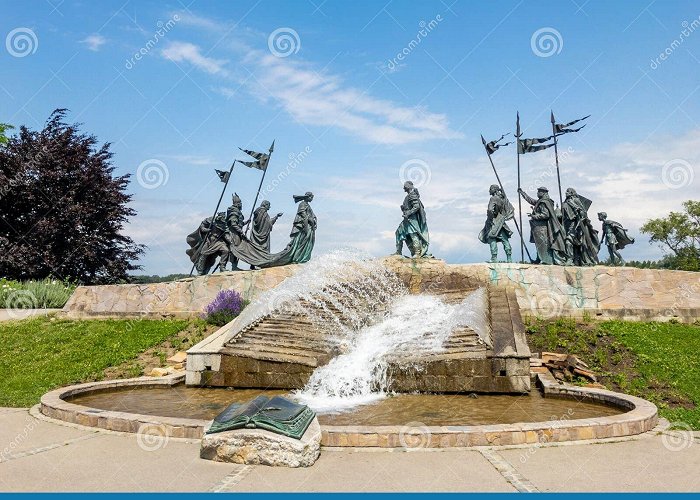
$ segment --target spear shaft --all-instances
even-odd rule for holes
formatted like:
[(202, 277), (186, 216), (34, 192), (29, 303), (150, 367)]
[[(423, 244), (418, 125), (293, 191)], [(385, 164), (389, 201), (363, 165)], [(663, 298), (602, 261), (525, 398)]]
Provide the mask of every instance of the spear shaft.
[[(519, 217), (520, 226), (522, 227), (522, 198), (520, 194), (521, 186), (520, 161), (520, 134), (521, 136), (520, 128), (519, 113), (516, 113), (516, 144), (517, 166), (518, 201)], [(521, 262), (524, 262), (524, 250), (525, 246), (522, 232), (520, 232), (521, 250)]]
[(270, 148), (268, 157), (258, 189), (256, 195), (255, 199), (253, 203), (248, 221), (248, 224), (246, 228), (245, 235), (247, 236), (253, 224), (252, 218), (257, 202), (264, 180), (271, 157), (271, 155), (274, 149), (274, 139)]
[[(233, 171), (235, 164), (237, 160), (234, 160), (231, 166), (225, 181), (220, 197), (218, 201), (212, 217), (212, 221), (210, 226), (210, 230), (213, 230), (213, 228), (217, 214), (227, 186)], [(196, 263), (200, 256), (203, 245), (205, 240), (200, 243), (200, 246), (195, 255), (196, 256), (193, 265), (189, 274), (191, 277), (196, 266)]]
[(553, 112), (551, 112), (551, 118), (552, 130), (554, 141), (554, 146), (556, 167), (558, 187), (560, 202), (560, 210), (563, 206), (563, 200), (561, 184), (560, 175), (560, 170), (558, 156), (558, 148), (556, 127)]

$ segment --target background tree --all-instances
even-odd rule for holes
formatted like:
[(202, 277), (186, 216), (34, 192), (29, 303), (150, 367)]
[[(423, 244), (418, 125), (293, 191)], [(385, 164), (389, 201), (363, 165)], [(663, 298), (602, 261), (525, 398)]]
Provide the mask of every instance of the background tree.
[(648, 220), (640, 229), (642, 232), (650, 235), (650, 243), (660, 243), (662, 248), (670, 250), (671, 254), (666, 255), (661, 262), (661, 266), (667, 268), (694, 271), (700, 271), (700, 201), (689, 200), (683, 203), (684, 212), (672, 212), (666, 217)]
[(126, 279), (129, 271), (141, 268), (133, 263), (143, 252), (143, 245), (138, 245), (122, 233), (124, 225), (136, 212), (128, 206), (132, 196), (126, 193), (129, 175), (114, 176), (109, 142), (99, 147), (95, 136), (80, 133), (78, 124), (69, 125), (64, 122), (66, 110), (58, 109), (52, 113), (43, 130), (37, 132), (21, 126), (17, 135), (9, 138), (5, 148), (0, 148), (0, 276), (16, 279), (39, 279), (49, 276), (73, 280), (87, 284), (116, 282)]
[(11, 125), (3, 123), (0, 123), (0, 145), (4, 145), (8, 143), (8, 139), (6, 135), (7, 130), (9, 130), (15, 128)]

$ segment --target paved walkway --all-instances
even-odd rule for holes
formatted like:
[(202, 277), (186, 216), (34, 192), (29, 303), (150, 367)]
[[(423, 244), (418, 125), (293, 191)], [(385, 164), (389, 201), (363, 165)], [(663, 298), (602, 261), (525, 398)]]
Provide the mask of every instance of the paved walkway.
[(307, 470), (224, 464), (198, 459), (199, 442), (172, 439), (151, 441), (136, 436), (72, 427), (35, 418), (25, 409), (0, 408), (0, 491), (424, 491), (700, 491), (700, 433), (661, 434), (653, 433), (620, 442), (506, 449), (426, 451), (324, 451), (316, 464)]

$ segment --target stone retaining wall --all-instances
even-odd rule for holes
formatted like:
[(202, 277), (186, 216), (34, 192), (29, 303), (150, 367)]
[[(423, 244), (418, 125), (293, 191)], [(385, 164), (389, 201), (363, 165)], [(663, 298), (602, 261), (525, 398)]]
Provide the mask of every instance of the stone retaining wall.
[(165, 283), (88, 286), (79, 286), (63, 308), (63, 313), (69, 317), (88, 317), (92, 316), (115, 317), (143, 316), (150, 317), (191, 317), (200, 314), (221, 289), (232, 289), (241, 293), (244, 299), (251, 301), (255, 299), (263, 292), (273, 288), (300, 269), (299, 264), (262, 270), (217, 273), (210, 275), (193, 277)]
[[(691, 322), (700, 318), (700, 273), (600, 266), (590, 267), (526, 265), (522, 264), (448, 264), (438, 259), (416, 260), (393, 256), (384, 258), (385, 264), (400, 276), (412, 292), (439, 293), (464, 291), (487, 285), (514, 287), (522, 314), (548, 318), (560, 316), (580, 316), (586, 312), (596, 317), (638, 320), (665, 320), (674, 319)], [(247, 300), (253, 300), (263, 292), (273, 288), (300, 269), (300, 264), (262, 270), (220, 273), (159, 284), (78, 287), (62, 311), (69, 317), (102, 316), (194, 316), (200, 313), (221, 289), (237, 289)]]
[(690, 322), (700, 319), (700, 273), (694, 272), (599, 266), (589, 267), (513, 264), (447, 264), (437, 259), (414, 260), (390, 257), (385, 259), (388, 266), (400, 276), (413, 292), (428, 292), (444, 289), (467, 289), (486, 284), (514, 288), (522, 315), (549, 318), (564, 316), (582, 316), (585, 312), (594, 317), (634, 320), (646, 320), (667, 321), (673, 319)]

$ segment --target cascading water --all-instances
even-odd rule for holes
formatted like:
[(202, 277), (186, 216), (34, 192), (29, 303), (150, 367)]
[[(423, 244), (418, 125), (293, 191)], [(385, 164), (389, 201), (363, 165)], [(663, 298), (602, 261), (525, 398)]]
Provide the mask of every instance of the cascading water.
[(373, 402), (386, 396), (389, 382), (387, 375), (388, 359), (414, 358), (422, 353), (441, 352), (445, 341), (456, 328), (471, 327), (483, 342), (489, 343), (489, 330), (487, 314), (487, 297), (484, 289), (477, 289), (458, 304), (447, 304), (438, 297), (427, 295), (404, 295), (394, 300), (384, 318), (378, 322), (350, 333), (346, 340), (347, 351), (333, 359), (326, 365), (315, 370), (304, 389), (295, 393), (298, 399), (319, 411), (331, 411)]
[(245, 309), (238, 319), (239, 331), (271, 315), (290, 321), (297, 315), (304, 316), (323, 331), (326, 338), (341, 353), (325, 365), (316, 369), (304, 389), (296, 393), (297, 398), (318, 411), (335, 410), (368, 403), (386, 396), (389, 383), (387, 372), (389, 358), (394, 362), (409, 362), (422, 354), (440, 352), (451, 333), (459, 328), (470, 327), (483, 343), (490, 344), (486, 292), (482, 289), (476, 290), (459, 303), (450, 305), (434, 295), (410, 295), (402, 281), (380, 261), (356, 250), (337, 250), (315, 258), (296, 274), (266, 293)]
[(326, 331), (330, 340), (342, 343), (348, 332), (354, 331), (371, 322), (384, 311), (393, 300), (408, 293), (401, 280), (378, 261), (367, 254), (353, 249), (339, 249), (314, 258), (299, 272), (283, 281), (280, 285), (266, 292), (243, 311), (238, 320), (240, 330), (271, 314), (282, 313), (293, 315), (304, 315)]

